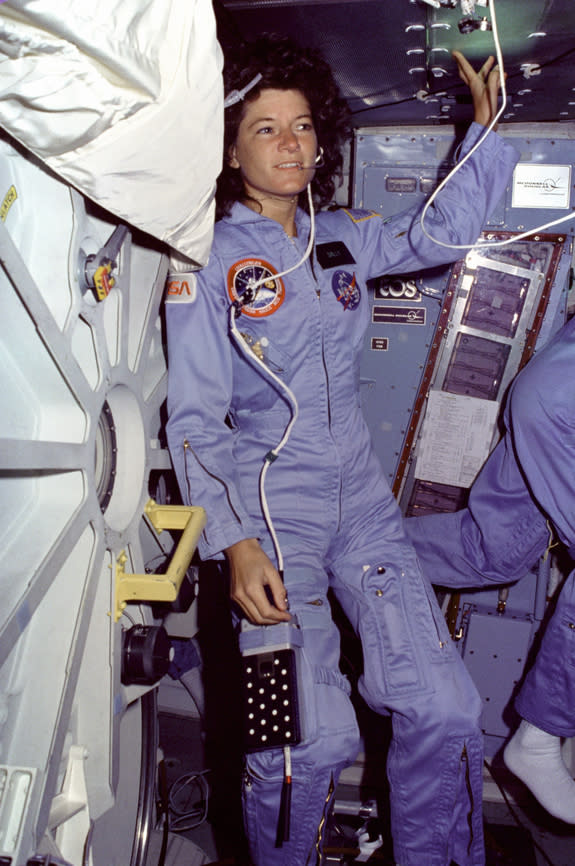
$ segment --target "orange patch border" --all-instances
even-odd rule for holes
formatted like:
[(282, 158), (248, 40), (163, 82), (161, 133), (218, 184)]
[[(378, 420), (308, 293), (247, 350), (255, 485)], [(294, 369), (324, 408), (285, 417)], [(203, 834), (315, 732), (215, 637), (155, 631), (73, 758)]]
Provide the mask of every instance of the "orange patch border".
[(276, 288), (276, 295), (269, 305), (258, 310), (249, 304), (242, 306), (242, 313), (250, 317), (257, 318), (265, 317), (275, 312), (283, 303), (285, 299), (285, 285), (282, 279), (278, 275), (278, 271), (268, 262), (260, 258), (251, 258), (249, 259), (242, 259), (231, 266), (228, 272), (227, 283), (228, 294), (232, 303), (241, 299), (235, 290), (235, 281), (238, 274), (243, 268), (250, 267), (261, 267), (267, 270), (270, 274), (270, 281), (274, 281)]

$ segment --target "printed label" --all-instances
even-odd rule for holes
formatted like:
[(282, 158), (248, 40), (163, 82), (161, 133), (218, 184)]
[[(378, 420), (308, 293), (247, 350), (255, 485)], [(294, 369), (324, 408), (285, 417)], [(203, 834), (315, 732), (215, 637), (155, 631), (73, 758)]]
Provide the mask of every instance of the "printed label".
[(191, 303), (196, 299), (197, 278), (194, 272), (187, 273), (169, 274), (166, 286), (165, 301), (171, 303)]
[(4, 198), (0, 207), (0, 219), (4, 222), (11, 207), (18, 197), (16, 189), (12, 184), (9, 189)]

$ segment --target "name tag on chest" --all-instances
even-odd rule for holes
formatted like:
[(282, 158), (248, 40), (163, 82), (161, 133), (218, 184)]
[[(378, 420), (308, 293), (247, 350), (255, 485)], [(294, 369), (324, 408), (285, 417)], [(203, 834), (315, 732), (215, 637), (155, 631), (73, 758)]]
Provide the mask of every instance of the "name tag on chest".
[(323, 269), (328, 269), (345, 265), (355, 264), (355, 260), (350, 252), (344, 243), (340, 241), (334, 241), (316, 245), (316, 253), (317, 261)]

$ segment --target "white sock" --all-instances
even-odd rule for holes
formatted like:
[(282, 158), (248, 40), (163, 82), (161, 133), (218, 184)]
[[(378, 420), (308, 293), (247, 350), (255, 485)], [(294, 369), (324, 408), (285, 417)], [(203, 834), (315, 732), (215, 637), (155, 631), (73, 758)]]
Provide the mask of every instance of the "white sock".
[(519, 727), (504, 750), (503, 756), (506, 765), (529, 789), (543, 807), (553, 816), (571, 824), (575, 824), (575, 783), (563, 761), (561, 753), (561, 739), (546, 732), (522, 720)]

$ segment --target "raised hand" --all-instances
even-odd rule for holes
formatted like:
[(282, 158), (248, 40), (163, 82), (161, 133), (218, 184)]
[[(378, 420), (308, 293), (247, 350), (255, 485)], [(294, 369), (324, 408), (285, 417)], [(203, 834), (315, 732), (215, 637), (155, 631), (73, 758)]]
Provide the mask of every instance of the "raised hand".
[(487, 127), (496, 115), (498, 107), (498, 97), (501, 81), (499, 67), (495, 65), (495, 58), (490, 55), (477, 72), (461, 52), (453, 50), (453, 56), (457, 63), (460, 77), (470, 89), (474, 108), (474, 120)]

